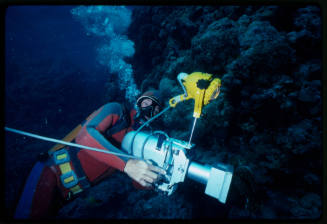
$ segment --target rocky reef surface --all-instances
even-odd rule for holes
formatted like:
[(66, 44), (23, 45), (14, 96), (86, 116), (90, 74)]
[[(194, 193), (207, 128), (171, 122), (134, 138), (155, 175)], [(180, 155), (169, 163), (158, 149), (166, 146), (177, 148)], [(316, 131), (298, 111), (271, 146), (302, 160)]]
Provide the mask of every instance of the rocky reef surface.
[[(200, 218), (213, 217), (217, 218), (310, 219), (319, 218), (321, 214), (322, 180), (322, 72), (321, 11), (317, 6), (297, 7), (265, 6), (224, 6), (220, 7), (206, 6), (177, 6), (136, 7), (133, 11), (133, 22), (129, 30), (129, 38), (134, 41), (136, 50), (132, 63), (135, 70), (135, 81), (142, 91), (151, 87), (160, 89), (166, 100), (183, 92), (175, 77), (181, 72), (189, 73), (199, 71), (217, 75), (222, 81), (222, 88), (218, 99), (205, 107), (196, 127), (193, 141), (196, 145), (191, 154), (193, 160), (204, 163), (213, 164), (218, 161), (236, 166), (246, 166), (252, 170), (254, 176), (253, 183), (256, 189), (254, 195), (246, 195), (245, 190), (243, 196), (252, 202), (251, 206), (246, 206), (242, 203), (224, 206), (204, 195), (202, 187), (188, 181), (179, 187), (178, 191), (171, 197), (164, 197), (152, 192), (136, 191), (123, 182), (123, 187), (114, 188), (116, 181), (109, 180), (101, 185), (93, 192), (106, 191), (106, 197), (120, 197), (119, 204), (120, 209), (107, 211), (107, 218)], [(166, 130), (171, 137), (188, 140), (192, 121), (193, 102), (185, 102), (163, 115), (161, 130)], [(79, 202), (74, 214), (68, 214), (67, 207), (61, 211), (61, 217), (74, 217), (85, 213), (79, 211), (88, 209), (87, 205)], [(98, 205), (91, 204), (102, 209), (102, 203), (116, 203), (117, 199), (108, 199)], [(209, 205), (200, 208), (199, 202)], [(119, 196), (114, 189), (119, 189)]]
[[(252, 170), (253, 178), (251, 183), (255, 189), (251, 194), (245, 190), (238, 193), (241, 200), (250, 201), (250, 205), (243, 202), (224, 205), (204, 194), (204, 187), (189, 180), (182, 183), (174, 194), (168, 197), (153, 191), (137, 190), (131, 185), (131, 180), (122, 173), (117, 173), (90, 189), (82, 196), (69, 203), (60, 210), (57, 218), (89, 218), (112, 219), (120, 218), (145, 219), (190, 219), (194, 218), (267, 219), (318, 219), (322, 213), (322, 25), (320, 8), (311, 4), (303, 7), (281, 6), (134, 6), (128, 37), (135, 43), (135, 55), (130, 61), (134, 69), (135, 82), (142, 92), (150, 87), (160, 89), (166, 101), (171, 97), (183, 93), (176, 79), (180, 72), (190, 73), (198, 71), (214, 74), (222, 80), (222, 88), (218, 99), (206, 106), (196, 126), (193, 141), (196, 145), (190, 154), (192, 160), (202, 163), (213, 164), (220, 162), (235, 166), (245, 166)], [(165, 131), (173, 138), (188, 140), (193, 120), (193, 102), (184, 102), (166, 113), (160, 118), (163, 124), (160, 129)], [(110, 79), (107, 84), (107, 98), (117, 95), (117, 80)]]

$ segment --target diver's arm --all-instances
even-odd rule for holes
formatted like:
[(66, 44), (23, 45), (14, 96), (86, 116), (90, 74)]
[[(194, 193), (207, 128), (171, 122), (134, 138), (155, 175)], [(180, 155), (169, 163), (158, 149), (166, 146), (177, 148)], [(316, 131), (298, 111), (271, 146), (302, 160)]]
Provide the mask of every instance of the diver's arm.
[[(140, 184), (145, 187), (147, 187), (157, 180), (159, 173), (163, 173), (164, 171), (152, 165), (146, 163), (145, 161), (136, 159), (129, 159), (125, 157), (108, 154), (106, 154), (99, 152), (87, 150), (86, 153), (99, 161), (104, 163), (112, 167), (120, 170), (126, 173), (127, 175)], [(110, 103), (103, 106), (91, 120), (85, 124), (86, 132), (90, 140), (86, 143), (89, 145), (92, 144), (93, 148), (94, 147), (105, 149), (113, 152), (124, 153), (123, 151), (119, 149), (114, 146), (106, 139), (102, 133), (105, 133), (106, 130), (112, 126), (114, 120), (119, 118), (121, 116), (122, 112), (120, 104), (114, 103)]]
[[(85, 124), (81, 132), (76, 139), (77, 143), (88, 146), (102, 149), (123, 154), (125, 153), (113, 145), (105, 138), (103, 134), (106, 130), (112, 126), (115, 120), (119, 119), (119, 117), (122, 113), (121, 105), (117, 103), (108, 103), (95, 112)], [(128, 158), (110, 154), (87, 150), (83, 150), (83, 154), (92, 157), (98, 161), (106, 164), (116, 169), (123, 171)]]
[[(107, 131), (113, 124), (114, 119), (119, 119), (122, 114), (122, 108), (120, 104), (116, 103), (109, 103), (105, 105), (104, 105), (100, 112), (86, 125), (86, 129), (89, 134), (101, 145), (106, 149), (110, 151), (124, 154), (123, 151), (111, 144), (104, 136), (105, 131)], [(118, 156), (118, 157), (126, 162), (127, 162), (128, 158)]]

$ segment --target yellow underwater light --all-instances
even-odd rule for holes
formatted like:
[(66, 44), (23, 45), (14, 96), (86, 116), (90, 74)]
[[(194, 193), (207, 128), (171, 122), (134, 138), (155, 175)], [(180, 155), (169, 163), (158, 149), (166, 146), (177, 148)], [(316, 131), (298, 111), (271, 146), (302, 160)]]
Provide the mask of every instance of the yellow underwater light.
[(202, 112), (203, 106), (207, 105), (212, 100), (216, 99), (220, 92), (221, 80), (218, 78), (213, 78), (213, 75), (206, 73), (198, 72), (194, 72), (190, 74), (184, 73), (180, 73), (177, 78), (181, 85), (185, 93), (174, 97), (169, 100), (170, 107), (175, 107), (179, 102), (190, 99), (194, 99), (195, 104), (194, 109), (193, 117), (199, 118)]

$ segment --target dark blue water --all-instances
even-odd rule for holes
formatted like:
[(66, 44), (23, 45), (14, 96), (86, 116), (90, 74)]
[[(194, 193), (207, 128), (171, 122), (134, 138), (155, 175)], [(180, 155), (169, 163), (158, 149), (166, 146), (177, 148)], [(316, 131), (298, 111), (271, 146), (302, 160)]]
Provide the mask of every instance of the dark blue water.
[[(73, 7), (69, 6), (12, 6), (7, 9), (6, 16), (5, 40), (6, 58), (6, 96), (6, 121), (8, 125), (18, 121), (20, 125), (26, 125), (32, 121), (34, 125), (36, 117), (39, 121), (48, 116), (48, 125), (57, 125), (56, 119), (51, 117), (60, 115), (60, 122), (68, 122), (72, 125), (80, 120), (104, 101), (104, 83), (107, 77), (105, 69), (97, 64), (95, 50), (99, 40), (86, 35), (81, 24), (73, 20), (70, 11)], [(27, 112), (32, 117), (22, 120), (15, 116), (15, 110), (23, 105), (28, 106)], [(72, 118), (66, 120), (62, 117), (75, 113)]]
[[(105, 95), (105, 83), (108, 77), (106, 69), (97, 63), (96, 48), (101, 40), (91, 36), (86, 35), (80, 23), (73, 20), (70, 11), (74, 6), (11, 6), (6, 10), (5, 23), (5, 126), (51, 137), (62, 138), (92, 112), (106, 102)], [(11, 133), (6, 133), (6, 149), (5, 153), (6, 171), (6, 207), (11, 213), (19, 194), (17, 190), (22, 187), (23, 183), (37, 156), (41, 152), (46, 152), (54, 144), (34, 139), (27, 138)]]
[(22, 6), (16, 7), (12, 6), (7, 9), (6, 18), (6, 55), (11, 62), (11, 57), (16, 57), (12, 60), (24, 60), (25, 57), (33, 58), (42, 57), (52, 59), (60, 57), (61, 58), (65, 57), (65, 60), (70, 61), (84, 70), (90, 72), (95, 61), (94, 47), (96, 43), (96, 39), (86, 36), (80, 24), (72, 19), (70, 11), (73, 7), (67, 6)]

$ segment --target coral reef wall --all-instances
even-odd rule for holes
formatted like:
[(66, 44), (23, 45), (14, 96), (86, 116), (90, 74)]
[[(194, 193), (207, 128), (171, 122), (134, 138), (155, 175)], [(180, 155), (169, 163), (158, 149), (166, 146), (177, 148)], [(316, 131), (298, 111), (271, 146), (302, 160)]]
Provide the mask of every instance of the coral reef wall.
[[(134, 6), (107, 8), (95, 8), (66, 6), (59, 10), (51, 6), (14, 8), (6, 24), (6, 92), (5, 112), (7, 126), (60, 139), (101, 105), (109, 101), (122, 101), (127, 97), (131, 102), (137, 93), (152, 87), (160, 89), (165, 101), (183, 91), (176, 78), (180, 72), (190, 73), (196, 71), (211, 73), (222, 80), (222, 88), (219, 97), (204, 108), (201, 118), (197, 122), (192, 142), (197, 145), (189, 152), (190, 159), (200, 163), (213, 165), (218, 162), (250, 168), (254, 176), (250, 181), (253, 191), (249, 191), (246, 186), (239, 185), (240, 192), (230, 191), (230, 196), (237, 198), (236, 203), (221, 204), (215, 199), (204, 194), (204, 186), (188, 179), (169, 197), (156, 192), (135, 189), (130, 178), (119, 172), (84, 192), (82, 196), (66, 204), (59, 212), (55, 219), (115, 219), (119, 218), (146, 219), (238, 218), (267, 219), (318, 219), (322, 213), (322, 32), (321, 8), (312, 5), (294, 6), (226, 6)], [(54, 144), (11, 134), (6, 134), (5, 157), (5, 198), (7, 215), (12, 217), (25, 180), (39, 153), (47, 151)], [(186, 100), (160, 117), (162, 124), (159, 129), (165, 131), (173, 138), (188, 140), (193, 120), (192, 114), (194, 103)], [(72, 20), (72, 11), (78, 22)]]
[[(321, 12), (319, 7), (310, 5), (301, 7), (263, 6), (223, 6), (219, 7), (207, 6), (176, 6), (136, 7), (133, 11), (133, 22), (129, 30), (129, 36), (135, 43), (135, 56), (132, 62), (135, 66), (136, 82), (140, 86), (142, 91), (150, 87), (159, 88), (167, 99), (181, 93), (182, 89), (177, 82), (176, 78), (179, 73), (199, 71), (215, 74), (222, 80), (222, 89), (219, 98), (205, 108), (196, 128), (194, 143), (198, 144), (194, 151), (194, 159), (206, 163), (222, 162), (231, 163), (235, 166), (244, 165), (248, 166), (254, 171), (255, 183), (260, 191), (259, 197), (267, 203), (285, 203), (275, 215), (288, 213), (288, 217), (319, 217), (321, 208), (322, 172), (322, 67), (322, 37)], [(165, 115), (163, 129), (167, 130), (172, 137), (188, 140), (192, 118), (193, 102), (186, 102)]]

